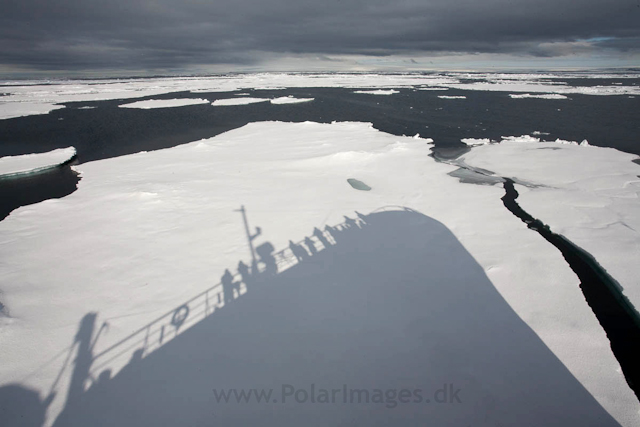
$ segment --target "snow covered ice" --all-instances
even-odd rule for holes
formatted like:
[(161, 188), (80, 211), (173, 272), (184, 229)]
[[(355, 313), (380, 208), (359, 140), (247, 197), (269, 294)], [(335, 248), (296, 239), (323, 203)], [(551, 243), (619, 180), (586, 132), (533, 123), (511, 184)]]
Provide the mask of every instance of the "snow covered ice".
[(46, 114), (57, 109), (64, 108), (64, 105), (59, 105), (47, 102), (0, 102), (0, 119), (5, 119), (33, 115)]
[[(615, 95), (640, 95), (640, 86), (629, 84), (618, 85), (574, 86), (552, 80), (560, 78), (598, 78), (602, 75), (557, 73), (525, 74), (488, 74), (483, 73), (397, 74), (298, 74), (294, 73), (266, 74), (255, 73), (229, 76), (100, 80), (69, 80), (54, 82), (10, 81), (1, 86), (4, 94), (0, 102), (0, 119), (4, 119), (35, 114), (44, 114), (63, 107), (62, 103), (71, 102), (135, 98), (187, 91), (195, 93), (228, 92), (249, 89), (273, 90), (288, 88), (335, 87), (352, 88), (358, 92), (380, 95), (391, 95), (397, 93), (399, 88), (416, 88), (420, 90), (446, 90), (450, 88), (473, 91), (502, 91), (515, 95), (556, 99), (571, 94), (608, 96)], [(638, 74), (615, 75), (621, 79), (637, 78)], [(231, 101), (218, 102), (213, 105), (236, 105)]]
[(354, 93), (364, 94), (381, 95), (390, 95), (394, 94), (399, 93), (399, 91), (392, 89), (386, 89), (388, 90), (382, 89), (378, 89), (374, 90), (362, 90), (354, 91)]
[[(637, 400), (627, 385), (605, 335), (577, 286), (577, 279), (561, 255), (502, 206), (502, 187), (468, 185), (449, 175), (458, 167), (433, 160), (430, 139), (392, 136), (365, 123), (261, 122), (176, 147), (75, 165), (82, 177), (77, 191), (66, 197), (20, 208), (0, 223), (0, 290), (12, 317), (1, 318), (0, 335), (3, 351), (0, 379), (15, 391), (37, 398), (32, 410), (46, 411), (46, 425), (202, 425), (215, 419), (253, 425), (268, 419), (282, 425), (303, 417), (310, 425), (333, 425), (355, 418), (371, 426), (403, 423), (408, 414), (443, 425), (637, 425)], [(520, 191), (522, 205), (591, 252), (623, 284), (625, 294), (638, 304), (637, 233), (621, 234), (617, 221), (636, 229), (637, 177), (631, 155), (612, 150), (513, 137), (494, 145), (470, 138), (471, 151), (463, 156), (466, 164), (541, 185)], [(390, 389), (423, 389), (425, 398), (447, 383), (461, 389), (460, 404), (399, 404), (393, 411), (372, 403), (342, 405), (262, 403), (224, 404), (215, 402), (211, 389), (274, 388), (278, 394), (283, 384), (308, 389), (311, 383), (323, 388)], [(346, 181), (352, 177), (371, 189), (359, 192)], [(251, 267), (253, 255), (261, 273), (247, 274), (240, 264)], [(596, 238), (612, 244), (597, 247)]]
[(509, 98), (510, 97), (514, 99), (527, 99), (531, 98), (548, 99), (554, 99), (559, 100), (564, 99), (568, 99), (568, 97), (564, 95), (558, 94), (533, 94), (526, 93), (522, 94), (509, 94)]
[(292, 96), (289, 96), (285, 97), (280, 97), (273, 99), (269, 101), (273, 104), (294, 104), (308, 102), (315, 100), (312, 98), (296, 98)]
[(70, 160), (76, 155), (76, 150), (72, 147), (62, 149), (58, 149), (45, 153), (0, 157), (0, 178), (5, 177), (20, 175), (27, 173), (33, 173), (62, 164)]
[(245, 97), (240, 98), (219, 99), (212, 102), (212, 106), (229, 106), (244, 105), (254, 103), (266, 102), (270, 99), (261, 98)]
[(189, 98), (183, 99), (155, 99), (140, 101), (135, 102), (126, 104), (119, 105), (119, 107), (124, 108), (137, 108), (142, 109), (161, 108), (165, 108), (185, 106), (203, 104), (207, 104), (210, 102), (206, 99), (196, 98), (195, 99)]

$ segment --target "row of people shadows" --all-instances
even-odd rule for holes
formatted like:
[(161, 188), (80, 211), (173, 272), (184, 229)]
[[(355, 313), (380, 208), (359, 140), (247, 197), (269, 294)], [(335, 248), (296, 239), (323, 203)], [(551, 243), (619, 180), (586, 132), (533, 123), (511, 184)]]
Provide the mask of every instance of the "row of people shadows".
[(260, 281), (261, 277), (271, 276), (298, 263), (306, 261), (323, 250), (327, 250), (340, 241), (343, 236), (356, 230), (360, 229), (366, 225), (366, 216), (356, 211), (356, 219), (344, 215), (344, 222), (336, 226), (325, 225), (324, 230), (314, 227), (312, 235), (295, 244), (291, 239), (287, 248), (276, 253), (272, 243), (266, 242), (255, 248), (256, 257), (250, 266), (240, 260), (237, 269), (238, 276), (233, 274), (227, 268), (221, 278), (222, 292), (223, 297), (219, 295), (219, 299), (224, 301), (225, 305), (244, 294), (248, 288)]

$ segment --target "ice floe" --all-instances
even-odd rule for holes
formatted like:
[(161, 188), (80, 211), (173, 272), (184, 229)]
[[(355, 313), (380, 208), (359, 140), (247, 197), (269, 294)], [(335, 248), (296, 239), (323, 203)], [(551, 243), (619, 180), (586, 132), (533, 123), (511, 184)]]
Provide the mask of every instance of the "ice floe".
[(314, 98), (296, 98), (292, 96), (289, 96), (285, 97), (281, 97), (269, 100), (273, 104), (289, 104), (300, 103), (309, 102), (314, 100)]
[(640, 307), (640, 288), (637, 284), (640, 269), (632, 260), (640, 258), (640, 207), (637, 202), (640, 194), (639, 166), (633, 162), (637, 156), (608, 148), (590, 146), (586, 140), (581, 142), (561, 140), (544, 141), (528, 136), (516, 137), (504, 137), (498, 146), (472, 148), (470, 153), (464, 155), (464, 161), (473, 166), (490, 170), (498, 175), (517, 178), (542, 186), (534, 189), (522, 188), (519, 203), (530, 214), (548, 224), (552, 230), (567, 237), (592, 255), (622, 285), (625, 294), (636, 307)]
[(386, 89), (388, 90), (382, 89), (379, 89), (375, 90), (362, 90), (354, 91), (354, 93), (364, 94), (381, 95), (390, 95), (394, 94), (399, 93), (399, 91), (392, 89)]
[(157, 108), (171, 108), (175, 107), (195, 105), (203, 104), (207, 104), (210, 102), (206, 99), (196, 98), (185, 98), (179, 99), (154, 99), (139, 101), (131, 103), (119, 105), (120, 108), (154, 109)]
[(0, 157), (0, 177), (5, 177), (15, 175), (19, 175), (27, 173), (31, 173), (39, 171), (62, 164), (70, 160), (76, 155), (76, 151), (74, 147), (70, 147), (62, 149), (56, 149), (49, 152), (43, 153)]
[[(589, 78), (597, 75), (552, 74), (456, 73), (434, 74), (342, 74), (338, 73), (316, 74), (274, 73), (256, 73), (229, 76), (86, 80), (38, 81), (13, 81), (2, 87), (4, 95), (0, 107), (0, 119), (32, 114), (43, 114), (61, 106), (55, 104), (71, 102), (139, 98), (177, 92), (190, 91), (194, 93), (221, 92), (231, 92), (253, 89), (273, 90), (288, 88), (319, 87), (340, 87), (369, 92), (374, 91), (378, 94), (389, 94), (390, 88), (416, 88), (420, 90), (446, 90), (450, 88), (469, 90), (557, 94), (620, 95), (640, 95), (640, 86), (626, 85), (571, 86), (556, 79), (576, 77)], [(638, 78), (637, 74), (629, 74), (619, 78)], [(265, 85), (267, 81), (274, 84)]]
[(238, 98), (218, 99), (213, 101), (212, 104), (214, 106), (228, 106), (245, 105), (254, 103), (258, 103), (270, 101), (269, 99), (265, 98), (241, 97), (243, 98)]
[(454, 96), (442, 95), (438, 95), (438, 98), (445, 99), (466, 99), (466, 96)]
[(47, 114), (52, 111), (66, 107), (63, 105), (58, 105), (54, 103), (45, 102), (41, 103), (35, 101), (33, 102), (0, 102), (0, 119), (6, 119), (26, 116), (35, 115)]
[(568, 99), (568, 97), (564, 95), (558, 94), (533, 94), (525, 93), (523, 94), (509, 94), (509, 98), (510, 97), (514, 99), (525, 99), (532, 98), (549, 99), (559, 100), (562, 99)]

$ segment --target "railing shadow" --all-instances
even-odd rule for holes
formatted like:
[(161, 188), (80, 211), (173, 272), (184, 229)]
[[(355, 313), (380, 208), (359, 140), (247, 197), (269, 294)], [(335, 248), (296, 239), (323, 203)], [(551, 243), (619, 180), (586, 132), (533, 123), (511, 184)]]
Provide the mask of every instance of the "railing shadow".
[(126, 354), (141, 350), (143, 356), (156, 350), (192, 326), (207, 318), (217, 310), (221, 309), (246, 293), (249, 287), (263, 280), (266, 275), (281, 273), (336, 244), (336, 237), (353, 227), (360, 227), (365, 223), (362, 215), (357, 220), (346, 217), (344, 222), (333, 226), (327, 226), (324, 231), (316, 228), (313, 235), (295, 242), (289, 241), (289, 247), (274, 253), (271, 244), (267, 242), (255, 249), (261, 257), (251, 270), (242, 260), (238, 265), (238, 270), (234, 275), (227, 269), (221, 281), (167, 312), (110, 346), (94, 355), (91, 372), (91, 378), (97, 378), (100, 372), (116, 359)]

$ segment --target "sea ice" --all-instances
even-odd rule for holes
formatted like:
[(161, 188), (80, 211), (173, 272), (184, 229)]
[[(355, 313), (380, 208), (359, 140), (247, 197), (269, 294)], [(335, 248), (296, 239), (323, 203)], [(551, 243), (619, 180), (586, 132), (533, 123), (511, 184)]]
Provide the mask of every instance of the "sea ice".
[(184, 106), (203, 104), (210, 103), (207, 99), (182, 98), (184, 99), (155, 99), (139, 101), (131, 103), (119, 105), (120, 108), (154, 109), (157, 108), (168, 108)]
[(393, 95), (391, 94), (399, 93), (399, 91), (392, 89), (385, 90), (383, 89), (378, 89), (376, 90), (358, 90), (353, 92), (356, 93), (362, 94), (383, 95)]
[(214, 106), (226, 106), (245, 105), (255, 103), (266, 102), (270, 100), (263, 98), (241, 97), (243, 98), (238, 98), (218, 99), (213, 101), (212, 104)]
[(608, 148), (590, 146), (586, 140), (580, 142), (560, 140), (549, 142), (526, 136), (505, 138), (495, 147), (476, 147), (464, 156), (464, 161), (472, 166), (489, 169), (498, 175), (516, 178), (537, 184), (538, 188), (519, 188), (520, 196), (517, 201), (527, 212), (550, 226), (552, 231), (563, 235), (592, 255), (624, 288), (624, 293), (636, 307), (640, 308), (640, 287), (637, 283), (640, 271), (636, 260), (640, 258), (640, 207), (637, 202), (640, 195), (640, 182), (638, 166), (634, 161), (637, 156)]
[(66, 107), (63, 105), (56, 105), (55, 103), (43, 102), (41, 103), (36, 101), (34, 102), (0, 102), (0, 119), (6, 119), (25, 116), (34, 115), (47, 114), (52, 111)]
[(564, 99), (568, 99), (568, 97), (564, 95), (558, 94), (533, 94), (526, 93), (522, 94), (509, 94), (509, 97), (516, 99), (537, 98), (544, 99), (553, 99), (557, 100)]
[(314, 100), (314, 98), (297, 98), (290, 96), (286, 96), (288, 97), (281, 97), (269, 100), (273, 104), (287, 104), (300, 103), (309, 102)]
[[(77, 191), (69, 196), (19, 208), (0, 223), (0, 289), (13, 317), (0, 331), (3, 354), (0, 381), (39, 391), (43, 399), (51, 388), (57, 393), (48, 410), (47, 421), (86, 426), (97, 419), (112, 425), (130, 426), (136, 420), (181, 421), (195, 425), (211, 416), (213, 387), (275, 387), (291, 381), (326, 382), (327, 387), (431, 387), (433, 381), (454, 383), (465, 391), (466, 404), (413, 406), (382, 414), (367, 406), (326, 407), (302, 405), (282, 407), (301, 416), (320, 416), (330, 424), (357, 413), (391, 417), (413, 411), (448, 424), (455, 422), (536, 425), (579, 423), (615, 424), (608, 414), (624, 426), (638, 425), (637, 400), (624, 381), (605, 334), (581, 294), (576, 277), (559, 253), (502, 206), (502, 187), (463, 184), (449, 175), (457, 167), (433, 160), (428, 139), (388, 135), (365, 123), (253, 123), (212, 138), (167, 149), (90, 162), (73, 167), (83, 175)], [(472, 148), (464, 157), (470, 165), (528, 179), (547, 186), (521, 192), (524, 207), (591, 252), (629, 291), (637, 272), (637, 235), (615, 224), (622, 221), (637, 231), (637, 180), (630, 155), (611, 150), (516, 139)], [(216, 416), (241, 415), (249, 425), (273, 412), (274, 405), (241, 407), (217, 405)], [(246, 267), (257, 251), (266, 274), (261, 284), (239, 285), (240, 259)], [(355, 192), (346, 180), (354, 176), (372, 190)], [(561, 150), (538, 150), (550, 144)]]
[(9, 176), (35, 172), (59, 165), (68, 161), (76, 155), (76, 151), (74, 147), (70, 147), (62, 149), (56, 149), (49, 152), (43, 153), (0, 157), (0, 177), (5, 177)]
[[(1, 87), (4, 94), (0, 108), (0, 119), (33, 114), (44, 114), (56, 108), (63, 108), (57, 103), (138, 98), (189, 90), (193, 93), (230, 92), (251, 89), (261, 89), (270, 90), (303, 87), (337, 87), (352, 88), (360, 92), (392, 95), (393, 88), (416, 88), (422, 90), (445, 90), (452, 88), (468, 90), (495, 91), (553, 94), (567, 94), (576, 93), (592, 95), (640, 95), (640, 87), (632, 85), (588, 86), (571, 86), (565, 83), (550, 80), (565, 78), (594, 78), (598, 75), (568, 73), (547, 74), (453, 73), (427, 75), (421, 74), (341, 74), (337, 73), (319, 74), (275, 73), (266, 74), (257, 73), (233, 76), (156, 78), (140, 79), (118, 79), (51, 81), (15, 81)], [(627, 74), (619, 78), (638, 78), (638, 74)], [(266, 80), (275, 84), (265, 86)], [(363, 86), (372, 90), (362, 90)]]

